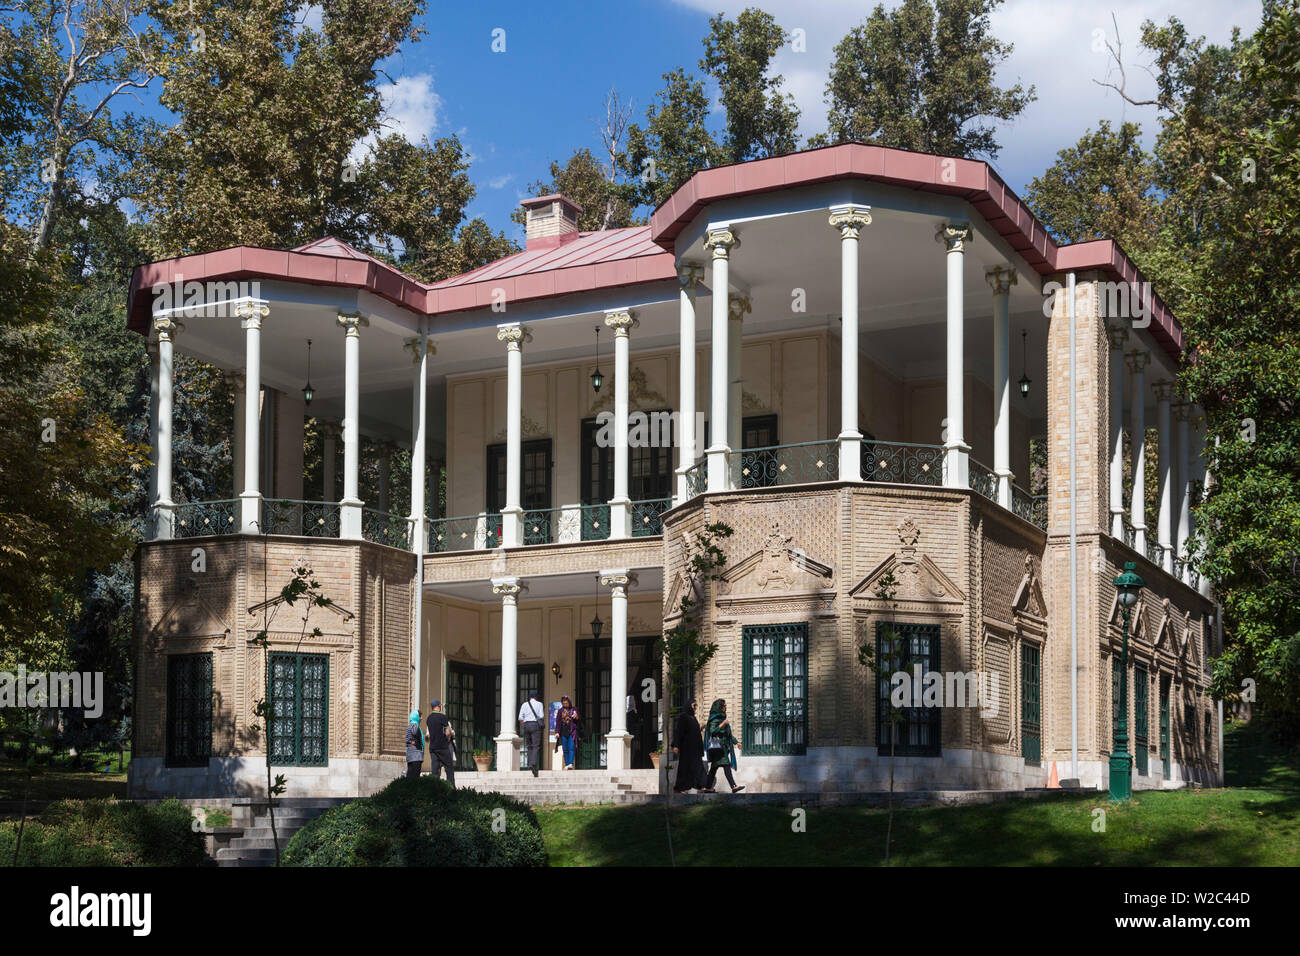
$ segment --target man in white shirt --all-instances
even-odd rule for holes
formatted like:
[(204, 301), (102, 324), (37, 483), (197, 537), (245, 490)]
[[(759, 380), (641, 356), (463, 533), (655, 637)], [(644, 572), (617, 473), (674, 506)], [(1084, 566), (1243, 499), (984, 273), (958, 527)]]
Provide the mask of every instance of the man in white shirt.
[(528, 698), (519, 709), (518, 720), (522, 725), (524, 737), (526, 741), (529, 764), (532, 774), (536, 777), (539, 772), (542, 733), (545, 726), (546, 709), (539, 699), (539, 691), (531, 690)]

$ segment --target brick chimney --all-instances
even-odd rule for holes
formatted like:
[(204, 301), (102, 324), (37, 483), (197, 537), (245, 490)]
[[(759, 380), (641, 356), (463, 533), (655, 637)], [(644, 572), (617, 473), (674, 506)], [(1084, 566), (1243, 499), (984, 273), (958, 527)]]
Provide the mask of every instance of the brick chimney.
[(524, 200), (520, 203), (526, 213), (526, 250), (532, 250), (558, 246), (579, 237), (578, 219), (582, 207), (558, 193)]

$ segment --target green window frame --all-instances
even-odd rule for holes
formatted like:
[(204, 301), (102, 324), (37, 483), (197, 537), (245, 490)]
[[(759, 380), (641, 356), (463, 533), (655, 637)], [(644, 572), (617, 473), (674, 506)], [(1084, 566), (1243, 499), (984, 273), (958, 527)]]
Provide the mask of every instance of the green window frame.
[(1112, 729), (1111, 752), (1116, 752), (1116, 739), (1118, 735), (1121, 691), (1120, 693), (1120, 678), (1121, 674), (1120, 659), (1118, 655), (1111, 654), (1111, 673)]
[(1149, 772), (1148, 702), (1149, 676), (1146, 667), (1140, 664), (1134, 664), (1134, 750), (1136, 771), (1138, 775), (1146, 776)]
[(269, 732), (268, 760), (273, 766), (328, 766), (329, 664), (328, 654), (272, 653), (270, 657), (268, 679), (268, 699), (272, 707), (272, 715), (268, 722)]
[(1021, 640), (1021, 727), (1022, 755), (1027, 765), (1039, 765), (1041, 761), (1042, 729), (1041, 674), (1041, 648), (1036, 644)]
[(885, 716), (894, 710), (890, 701), (892, 673), (903, 672), (911, 676), (914, 666), (919, 665), (923, 674), (929, 671), (940, 671), (941, 655), (940, 650), (941, 632), (938, 624), (878, 622), (876, 626), (877, 682), (877, 745), (882, 755), (890, 752), (892, 730), (894, 755), (937, 756), (941, 754), (942, 730), (942, 708), (918, 706), (902, 708), (898, 718), (892, 722)]
[(213, 657), (210, 652), (167, 656), (165, 764), (170, 767), (206, 766), (212, 754)]
[(776, 625), (747, 625), (742, 628), (743, 662), (743, 751), (757, 755), (801, 755), (807, 752), (808, 681), (807, 677), (808, 625), (802, 622)]
[(1171, 680), (1169, 676), (1161, 676), (1159, 680), (1159, 756), (1162, 762), (1164, 778), (1169, 778), (1171, 774), (1170, 751), (1170, 694)]

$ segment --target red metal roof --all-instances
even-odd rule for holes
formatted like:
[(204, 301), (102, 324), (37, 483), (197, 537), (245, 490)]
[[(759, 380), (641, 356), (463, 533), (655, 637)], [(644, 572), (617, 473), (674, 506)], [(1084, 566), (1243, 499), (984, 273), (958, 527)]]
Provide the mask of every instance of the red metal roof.
[[(152, 287), (181, 277), (184, 281), (281, 280), (368, 290), (417, 314), (431, 316), (489, 306), (501, 298), (516, 302), (675, 278), (674, 241), (681, 231), (708, 205), (719, 200), (853, 177), (964, 198), (1039, 274), (1095, 270), (1126, 284), (1144, 281), (1136, 266), (1112, 239), (1060, 246), (987, 163), (859, 144), (841, 145), (701, 171), (682, 186), (652, 214), (650, 225), (584, 233), (561, 244), (525, 250), (459, 276), (433, 284), (423, 283), (331, 236), (288, 251), (241, 247), (138, 266), (133, 275), (128, 302), (128, 327), (147, 333)], [(1152, 295), (1152, 335), (1177, 360), (1183, 345), (1182, 329), (1158, 296)]]

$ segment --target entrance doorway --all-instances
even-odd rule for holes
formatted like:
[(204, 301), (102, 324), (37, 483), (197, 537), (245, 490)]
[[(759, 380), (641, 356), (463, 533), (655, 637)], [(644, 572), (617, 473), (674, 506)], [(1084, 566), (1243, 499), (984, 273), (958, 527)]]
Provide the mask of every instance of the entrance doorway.
[[(601, 769), (607, 766), (606, 740), (611, 724), (613, 702), (610, 697), (612, 643), (610, 639), (585, 639), (576, 642), (577, 684), (574, 701), (582, 717), (582, 736), (577, 757), (579, 769)], [(632, 735), (630, 768), (647, 770), (653, 766), (649, 754), (660, 746), (657, 700), (642, 701), (644, 680), (649, 679), (656, 696), (661, 683), (661, 662), (654, 653), (655, 636), (628, 637), (627, 662), (627, 689), (635, 708), (634, 715), (628, 717), (628, 732)]]
[[(497, 665), (473, 665), (448, 661), (444, 710), (457, 736), (456, 766), (458, 770), (475, 770), (474, 750), (487, 751), (493, 754), (492, 769), (495, 769), (495, 738), (500, 729), (501, 711), (501, 667)], [(542, 664), (518, 664), (516, 704), (527, 700), (529, 693), (542, 687)], [(529, 769), (527, 747), (521, 747), (521, 769)]]

